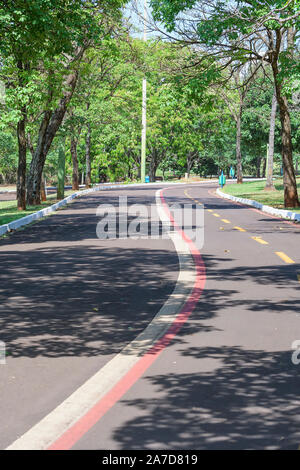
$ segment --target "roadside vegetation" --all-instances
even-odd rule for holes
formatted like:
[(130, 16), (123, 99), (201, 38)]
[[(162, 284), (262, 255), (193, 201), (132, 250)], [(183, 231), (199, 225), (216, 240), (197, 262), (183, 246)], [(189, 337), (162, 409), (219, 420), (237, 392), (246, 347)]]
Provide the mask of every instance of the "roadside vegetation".
[(144, 42), (135, 11), (136, 0), (105, 0), (89, 2), (82, 0), (19, 0), (1, 3), (0, 12), (0, 185), (17, 184), (17, 209), (25, 212), (39, 206), (43, 197), (43, 183), (62, 187), (62, 180), (77, 191), (81, 183), (90, 188), (93, 183), (122, 181), (127, 182), (140, 181), (141, 170), (142, 96), (142, 79), (147, 78), (147, 121), (146, 174), (152, 182), (158, 178), (176, 180), (192, 175), (199, 178), (214, 177), (234, 169), (239, 184), (245, 175), (267, 178), (267, 182), (271, 187), (273, 177), (282, 177), (284, 206), (296, 208), (300, 206), (296, 181), (300, 162), (300, 117), (299, 2), (272, 1), (266, 2), (197, 1), (149, 0), (148, 40)]
[[(273, 181), (274, 186), (274, 190), (265, 190), (265, 181), (261, 181), (245, 182), (241, 185), (233, 184), (229, 184), (224, 187), (222, 191), (226, 193), (234, 196), (257, 201), (265, 205), (271, 206), (280, 209), (290, 209), (295, 212), (300, 212), (300, 209), (288, 208), (284, 206), (284, 188), (283, 183), (281, 178), (278, 178)], [(300, 178), (297, 178), (297, 185), (299, 191), (300, 189)]]
[[(52, 194), (47, 197), (47, 201), (41, 202), (41, 204), (33, 206), (27, 206), (26, 210), (21, 212), (18, 209), (17, 205), (17, 201), (14, 200), (10, 201), (0, 201), (0, 225), (8, 224), (13, 221), (31, 214), (45, 208), (58, 202), (56, 194)], [(75, 191), (68, 191), (65, 193), (65, 197), (70, 195)]]

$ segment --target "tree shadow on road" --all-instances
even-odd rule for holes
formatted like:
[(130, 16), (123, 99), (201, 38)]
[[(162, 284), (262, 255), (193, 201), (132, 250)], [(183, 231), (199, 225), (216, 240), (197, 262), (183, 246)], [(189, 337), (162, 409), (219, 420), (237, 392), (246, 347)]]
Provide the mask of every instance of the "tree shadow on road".
[[(249, 350), (236, 347), (224, 347), (217, 348), (212, 347), (186, 348), (182, 351), (182, 356), (197, 359), (198, 373), (180, 373), (172, 372), (167, 375), (144, 376), (144, 384), (145, 398), (122, 400), (122, 404), (139, 409), (134, 418), (128, 420), (114, 432), (114, 439), (122, 449), (251, 449), (297, 449), (300, 441), (299, 390), (299, 368), (291, 363), (291, 351), (268, 353), (261, 350)], [(156, 397), (155, 401), (146, 397), (149, 386)], [(209, 365), (209, 372), (203, 371), (203, 362)]]
[[(175, 285), (178, 271), (178, 260), (170, 241), (124, 240), (100, 241), (95, 238), (96, 219), (95, 209), (99, 203), (99, 197), (89, 197), (88, 214), (86, 201), (77, 201), (75, 207), (77, 213), (62, 212), (0, 242), (0, 258), (2, 269), (0, 288), (0, 322), (1, 340), (6, 342), (8, 352), (13, 358), (42, 356), (54, 358), (67, 356), (82, 357), (108, 356), (116, 354), (145, 328), (171, 293)], [(128, 407), (138, 407), (141, 411), (140, 416), (131, 418), (115, 432), (115, 439), (122, 448), (167, 448), (172, 449), (293, 447), (299, 443), (299, 370), (291, 364), (290, 351), (272, 353), (261, 350), (249, 350), (238, 347), (190, 347), (188, 335), (221, 330), (210, 320), (219, 318), (226, 309), (236, 308), (248, 312), (264, 312), (287, 316), (299, 309), (299, 301), (288, 297), (288, 280), (295, 282), (295, 273), (300, 265), (245, 266), (233, 266), (234, 259), (206, 253), (204, 257), (207, 271), (207, 285), (195, 310), (174, 341), (183, 358), (195, 358), (197, 365), (195, 372), (159, 374), (153, 377), (147, 374), (143, 381), (155, 388), (157, 400), (145, 398), (122, 400)], [(255, 286), (267, 286), (274, 283), (282, 292), (280, 301), (267, 295), (258, 300), (245, 293), (241, 299), (241, 280)], [(210, 364), (209, 373), (201, 368), (202, 360)], [(135, 202), (149, 203), (146, 197), (143, 201), (139, 196)], [(230, 285), (224, 284), (227, 279), (231, 281)]]
[(16, 253), (0, 254), (1, 264), (6, 266), (5, 273), (2, 277), (0, 292), (0, 322), (1, 340), (6, 342), (8, 353), (12, 356), (34, 357), (40, 355), (51, 357), (70, 356), (87, 356), (116, 354), (141, 331), (145, 328), (171, 293), (176, 282), (178, 265), (177, 255), (167, 250), (146, 249), (138, 242), (126, 242), (125, 246), (119, 240), (119, 248), (108, 243), (97, 246), (97, 242), (73, 247), (58, 247), (30, 250)]

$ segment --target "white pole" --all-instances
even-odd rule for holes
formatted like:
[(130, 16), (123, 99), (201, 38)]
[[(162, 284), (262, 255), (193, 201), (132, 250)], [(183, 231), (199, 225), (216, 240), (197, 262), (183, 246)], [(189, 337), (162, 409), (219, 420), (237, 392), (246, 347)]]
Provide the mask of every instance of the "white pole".
[[(144, 184), (146, 173), (146, 143), (147, 121), (147, 84), (146, 77), (144, 77), (143, 82), (143, 86), (142, 109), (142, 137), (141, 160), (141, 180)], [(147, 0), (144, 0), (144, 41), (146, 44), (147, 38), (147, 30), (146, 26), (147, 16)]]

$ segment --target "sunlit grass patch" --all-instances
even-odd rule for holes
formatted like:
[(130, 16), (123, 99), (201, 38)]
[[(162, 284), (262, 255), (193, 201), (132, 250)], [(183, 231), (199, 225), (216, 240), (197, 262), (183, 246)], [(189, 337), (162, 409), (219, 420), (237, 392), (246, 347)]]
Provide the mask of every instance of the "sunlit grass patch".
[[(39, 205), (33, 206), (28, 206), (25, 211), (18, 211), (17, 204), (16, 200), (10, 201), (0, 201), (0, 225), (3, 225), (31, 214), (45, 208), (58, 202), (56, 198), (56, 193), (50, 195), (46, 201)], [(70, 190), (65, 192), (65, 197), (75, 192)]]
[[(242, 184), (229, 184), (224, 187), (223, 191), (234, 196), (253, 200), (257, 201), (265, 205), (269, 205), (278, 209), (284, 209), (291, 210), (294, 212), (300, 212), (300, 209), (288, 208), (284, 208), (284, 198), (283, 183), (281, 178), (274, 181), (275, 190), (267, 191), (264, 190), (266, 182), (264, 181), (257, 181), (245, 182)], [(300, 196), (300, 178), (297, 179), (297, 185), (299, 194)]]

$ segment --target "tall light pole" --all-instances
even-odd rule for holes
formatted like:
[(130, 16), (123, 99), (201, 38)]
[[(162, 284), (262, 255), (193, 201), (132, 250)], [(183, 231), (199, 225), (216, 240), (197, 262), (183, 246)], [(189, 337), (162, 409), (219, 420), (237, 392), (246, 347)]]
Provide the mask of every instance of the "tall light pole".
[[(143, 184), (145, 182), (146, 170), (146, 142), (147, 120), (147, 85), (146, 76), (143, 79), (143, 86), (142, 109), (142, 136), (141, 159), (141, 180)], [(147, 16), (147, 0), (144, 0), (144, 41), (146, 44), (147, 38), (147, 30), (146, 26)]]

